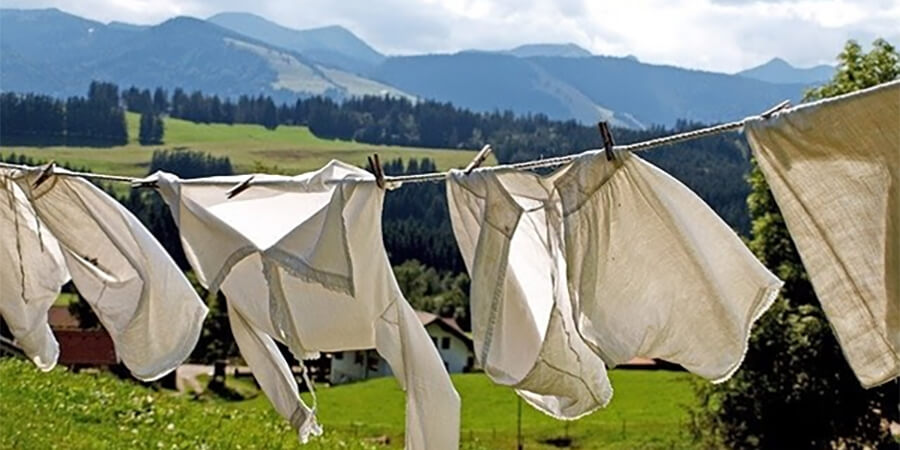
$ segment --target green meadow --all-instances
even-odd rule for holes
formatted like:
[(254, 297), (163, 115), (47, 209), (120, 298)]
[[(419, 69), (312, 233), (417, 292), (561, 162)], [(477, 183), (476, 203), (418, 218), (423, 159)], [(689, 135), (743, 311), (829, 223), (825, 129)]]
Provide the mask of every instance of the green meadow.
[(349, 141), (321, 139), (312, 134), (306, 126), (280, 126), (272, 131), (259, 125), (243, 124), (202, 124), (166, 117), (164, 143), (160, 145), (141, 146), (137, 141), (139, 116), (128, 112), (129, 143), (123, 146), (105, 147), (70, 147), (60, 146), (38, 147), (8, 146), (0, 147), (0, 154), (7, 155), (11, 153), (23, 154), (41, 160), (51, 160), (77, 167), (89, 167), (92, 171), (132, 176), (145, 175), (153, 151), (164, 149), (189, 149), (207, 152), (213, 155), (229, 157), (237, 172), (249, 172), (259, 167), (277, 170), (284, 173), (299, 173), (318, 169), (333, 158), (364, 167), (367, 156), (377, 153), (383, 161), (399, 158), (407, 159), (427, 157), (433, 159), (439, 168), (464, 167), (475, 155), (474, 151), (372, 145)]
[[(266, 449), (299, 448), (295, 434), (247, 379), (229, 380), (230, 385), (253, 397), (240, 401), (227, 401), (205, 394), (197, 396), (152, 389), (105, 374), (71, 373), (61, 368), (42, 374), (28, 362), (0, 358), (0, 430), (0, 448), (35, 449), (153, 448)], [(686, 431), (687, 407), (692, 404), (691, 375), (671, 372), (613, 370), (610, 375), (616, 392), (610, 406), (574, 422), (557, 421), (522, 403), (522, 425), (525, 449), (552, 449), (565, 442), (579, 449), (687, 448), (695, 445)], [(326, 431), (324, 437), (314, 438), (306, 448), (397, 448), (403, 446), (405, 396), (392, 377), (339, 386), (317, 388), (319, 419)], [(483, 374), (464, 374), (451, 377), (462, 399), (462, 448), (474, 449), (515, 448), (518, 400), (511, 389), (492, 384)]]

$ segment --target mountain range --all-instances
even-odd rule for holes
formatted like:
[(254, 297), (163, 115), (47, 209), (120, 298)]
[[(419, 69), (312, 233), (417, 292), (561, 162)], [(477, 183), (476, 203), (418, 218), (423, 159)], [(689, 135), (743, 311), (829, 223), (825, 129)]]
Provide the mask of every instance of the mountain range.
[(633, 57), (597, 56), (574, 44), (529, 44), (505, 51), (464, 51), (459, 53), (392, 56), (382, 54), (340, 25), (298, 31), (248, 13), (221, 13), (204, 20), (181, 16), (150, 26), (113, 22), (106, 24), (52, 9), (28, 10), (0, 9), (0, 91), (37, 92), (59, 96), (82, 95), (91, 80), (113, 81), (121, 86), (180, 88), (228, 96), (265, 94), (281, 102), (321, 94), (338, 100), (361, 95), (381, 95), (438, 100), (477, 111), (510, 110), (518, 114), (541, 113), (555, 119), (573, 119), (586, 123), (608, 120), (619, 126), (641, 128), (654, 124), (670, 125), (680, 119), (714, 122), (736, 119), (759, 112), (784, 99), (798, 100), (808, 87), (829, 78), (834, 69), (826, 66), (800, 70), (779, 59), (734, 75), (643, 63)]

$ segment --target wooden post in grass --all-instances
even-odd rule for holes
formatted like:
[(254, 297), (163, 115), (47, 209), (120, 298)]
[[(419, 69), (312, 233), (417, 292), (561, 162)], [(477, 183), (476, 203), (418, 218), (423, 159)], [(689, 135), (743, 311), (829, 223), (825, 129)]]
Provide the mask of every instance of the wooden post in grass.
[(517, 450), (523, 450), (522, 427), (522, 400), (520, 396), (516, 394), (517, 400)]

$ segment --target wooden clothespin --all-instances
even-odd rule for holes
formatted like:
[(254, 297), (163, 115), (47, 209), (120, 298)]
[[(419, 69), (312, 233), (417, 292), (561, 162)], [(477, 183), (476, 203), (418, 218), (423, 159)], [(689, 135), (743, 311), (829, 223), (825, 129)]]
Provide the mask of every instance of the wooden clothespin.
[(231, 199), (239, 194), (249, 188), (251, 183), (255, 176), (256, 175), (250, 175), (249, 177), (242, 181), (238, 184), (226, 191), (226, 198)]
[(612, 161), (615, 160), (614, 150), (613, 149), (615, 144), (607, 122), (602, 121), (598, 123), (598, 128), (602, 138), (605, 152), (608, 161)]
[(132, 189), (141, 188), (148, 188), (157, 189), (158, 185), (156, 180), (133, 180), (130, 185)]
[(378, 154), (374, 154), (372, 157), (368, 157), (369, 167), (370, 165), (370, 171), (375, 175), (376, 181), (376, 185), (380, 188), (384, 189), (385, 185), (384, 177), (384, 173), (382, 168)]
[(476, 155), (472, 161), (468, 164), (464, 170), (464, 172), (467, 176), (469, 174), (483, 163), (489, 155), (491, 153), (492, 149), (490, 145), (485, 145)]
[(52, 160), (42, 167), (40, 173), (37, 178), (33, 183), (33, 187), (37, 188), (39, 186), (48, 179), (53, 174), (56, 164), (54, 160)]
[(760, 114), (760, 117), (765, 118), (769, 118), (777, 112), (790, 106), (790, 100), (785, 100), (774, 106)]

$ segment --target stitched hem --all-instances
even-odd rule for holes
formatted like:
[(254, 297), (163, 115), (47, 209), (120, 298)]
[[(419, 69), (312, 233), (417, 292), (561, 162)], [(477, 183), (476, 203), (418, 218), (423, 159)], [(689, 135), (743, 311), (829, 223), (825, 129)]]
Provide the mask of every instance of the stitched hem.
[(603, 404), (599, 404), (575, 416), (567, 416), (554, 414), (543, 407), (537, 404), (523, 394), (523, 392), (532, 393), (536, 395), (541, 395), (543, 394), (538, 394), (522, 389), (514, 389), (517, 395), (532, 407), (538, 411), (548, 416), (558, 420), (567, 421), (574, 421), (582, 418), (608, 406), (613, 396), (613, 389), (610, 385), (610, 396)]
[(777, 298), (784, 283), (779, 280), (762, 289), (761, 288), (757, 296), (756, 310), (743, 329), (745, 338), (741, 356), (724, 374), (718, 378), (711, 380), (712, 384), (717, 384), (725, 382), (733, 376), (741, 366), (746, 356), (749, 346), (753, 326), (758, 319), (768, 310)]

